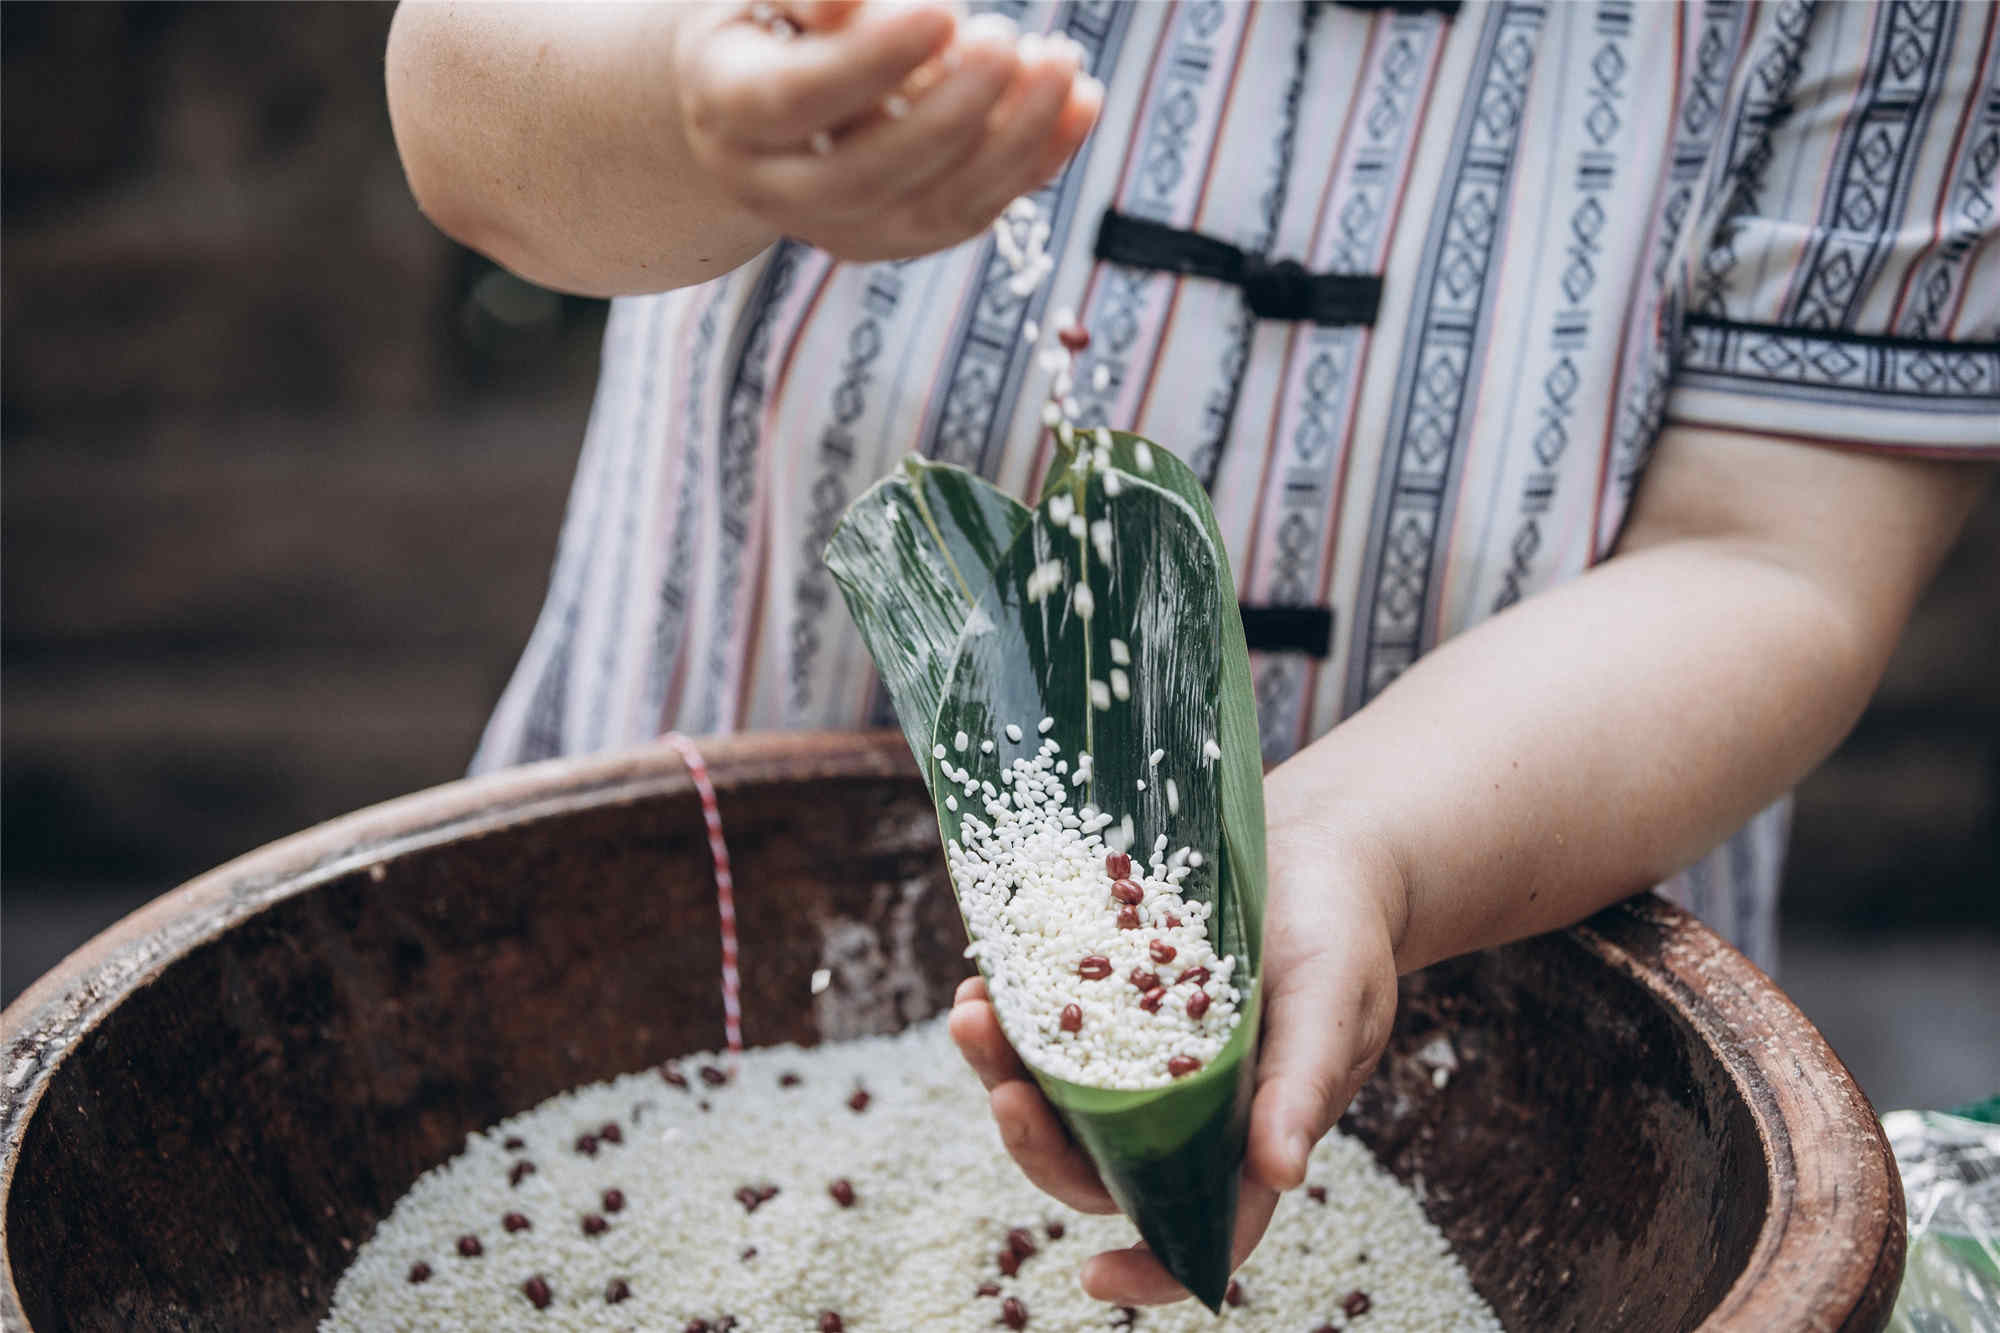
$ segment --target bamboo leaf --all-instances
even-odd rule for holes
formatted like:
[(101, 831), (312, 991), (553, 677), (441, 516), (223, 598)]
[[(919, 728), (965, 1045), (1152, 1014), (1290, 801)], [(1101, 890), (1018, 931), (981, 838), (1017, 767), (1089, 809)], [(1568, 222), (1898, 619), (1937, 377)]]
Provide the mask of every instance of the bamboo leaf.
[[(1226, 1290), (1259, 1027), (1264, 833), (1258, 732), (1235, 587), (1207, 497), (1191, 473), (1165, 450), (1122, 434), (1075, 467), (1067, 455), (1032, 513), (956, 482), (937, 483), (965, 512), (953, 525), (982, 539), (957, 543), (941, 524), (927, 541), (911, 539), (911, 510), (936, 507), (930, 474), (908, 472), (862, 497), (876, 512), (845, 519), (828, 556), (903, 716), (906, 734), (931, 786), (945, 840), (959, 838), (962, 816), (949, 769), (977, 788), (1041, 742), (1040, 719), (1071, 764), (1088, 751), (1093, 774), (1073, 789), (1073, 806), (1091, 805), (1128, 823), (1134, 853), (1149, 854), (1157, 836), (1202, 854), (1199, 867), (1179, 886), (1184, 897), (1209, 903), (1216, 947), (1236, 956), (1241, 1016), (1222, 1052), (1207, 1067), (1164, 1086), (1135, 1090), (1084, 1086), (1035, 1070), (1036, 1079), (1164, 1266), (1213, 1310)], [(914, 579), (914, 589), (884, 590), (875, 580)], [(1078, 586), (1089, 589), (1087, 617), (1075, 601)], [(927, 700), (931, 724), (916, 724)]]
[[(1222, 535), (1205, 490), (1197, 477), (1178, 456), (1132, 433), (1113, 431), (1106, 451), (1113, 467), (1163, 489), (1187, 502), (1199, 517), (1215, 553), (1216, 566), (1228, 591), (1217, 616), (1220, 661), (1219, 710), (1220, 779), (1224, 810), (1225, 869), (1230, 882), (1223, 900), (1234, 909), (1221, 922), (1216, 944), (1220, 952), (1244, 951), (1254, 971), (1260, 971), (1266, 877), (1261, 747), (1247, 647)], [(1074, 454), (1066, 452), (1045, 481), (1044, 499), (1071, 482)]]
[(826, 547), (823, 560), (839, 586), (892, 701), (900, 723), (928, 784), (931, 780), (930, 732), (965, 620), (990, 582), (991, 573), (1028, 520), (1029, 510), (972, 473), (912, 456), (850, 505)]

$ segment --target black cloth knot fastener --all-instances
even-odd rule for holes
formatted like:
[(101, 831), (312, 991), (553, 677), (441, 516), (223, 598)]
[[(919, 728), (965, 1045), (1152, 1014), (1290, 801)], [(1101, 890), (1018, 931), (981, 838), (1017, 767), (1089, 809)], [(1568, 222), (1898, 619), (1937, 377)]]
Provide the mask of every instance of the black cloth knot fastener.
[(1249, 310), (1259, 318), (1286, 320), (1303, 320), (1311, 317), (1313, 308), (1310, 273), (1297, 261), (1288, 258), (1272, 262), (1262, 256), (1246, 255), (1242, 263), (1240, 282)]
[(1247, 645), (1252, 652), (1279, 653), (1302, 653), (1315, 658), (1326, 658), (1330, 651), (1334, 626), (1334, 613), (1331, 607), (1307, 605), (1265, 605), (1238, 604)]
[(1253, 255), (1219, 238), (1108, 210), (1101, 219), (1094, 250), (1096, 258), (1135, 267), (1209, 278), (1237, 285), (1244, 293), (1248, 308), (1256, 317), (1291, 321), (1306, 320), (1329, 326), (1373, 324), (1379, 307), (1382, 283), (1377, 275), (1310, 272), (1296, 260)]

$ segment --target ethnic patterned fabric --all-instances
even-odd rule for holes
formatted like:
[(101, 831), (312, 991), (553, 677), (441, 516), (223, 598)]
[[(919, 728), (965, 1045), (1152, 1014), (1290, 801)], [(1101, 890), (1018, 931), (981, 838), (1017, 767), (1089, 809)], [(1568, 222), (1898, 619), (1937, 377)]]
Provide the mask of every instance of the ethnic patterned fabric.
[[(546, 608), (481, 745), (474, 769), (637, 744), (667, 731), (850, 727), (888, 720), (871, 665), (817, 556), (844, 506), (909, 451), (967, 466), (1019, 495), (1038, 482), (1052, 450), (1039, 414), (1047, 381), (1023, 332), (1071, 309), (1093, 336), (1076, 372), (1081, 422), (1135, 429), (1177, 450), (1208, 480), (1247, 606), (1312, 608), (1331, 624), (1326, 653), (1267, 652), (1253, 662), (1267, 759), (1278, 760), (1363, 705), (1437, 642), (1587, 568), (1610, 551), (1661, 424), (1677, 420), (1913, 452), (2000, 456), (2000, 54), (1992, 3), (1713, 0), (1683, 6), (1615, 0), (1424, 7), (1020, 0), (997, 6), (1030, 30), (1067, 32), (1109, 90), (1101, 124), (1065, 172), (1035, 196), (1058, 264), (1047, 283), (1023, 297), (990, 236), (920, 260), (855, 266), (791, 241), (705, 286), (613, 303), (599, 383)], [(1380, 276), (1381, 306), (1371, 326), (1256, 319), (1237, 285), (1094, 259), (1092, 242), (1106, 210), (1204, 234), (1312, 272)], [(1669, 888), (1768, 964), (1786, 811), (1779, 805)]]

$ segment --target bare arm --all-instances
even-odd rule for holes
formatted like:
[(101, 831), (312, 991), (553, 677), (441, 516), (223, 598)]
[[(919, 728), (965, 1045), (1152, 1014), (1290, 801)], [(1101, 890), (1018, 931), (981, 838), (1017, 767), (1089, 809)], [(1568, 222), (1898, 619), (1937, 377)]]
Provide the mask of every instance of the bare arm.
[(1979, 497), (1980, 465), (1901, 459), (1756, 436), (1674, 429), (1661, 443), (1614, 557), (1581, 577), (1498, 616), (1429, 653), (1377, 700), (1271, 777), (1272, 838), (1310, 844), (1352, 824), (1395, 857), (1397, 887), (1389, 907), (1398, 970), (1407, 971), (1448, 956), (1568, 924), (1689, 864), (1804, 776), (1850, 729), (1877, 683), (1910, 610)]
[(1074, 48), (1039, 40), (1020, 47), (1010, 25), (989, 18), (959, 25), (948, 4), (860, 5), (853, 0), (782, 0), (801, 31), (783, 37), (748, 19), (744, 4), (402, 4), (392, 24), (384, 72), (396, 141), (417, 202), (442, 230), (533, 281), (594, 296), (658, 291), (704, 281), (747, 261), (781, 235), (799, 236), (849, 260), (904, 257), (950, 246), (983, 229), (1009, 200), (1053, 175), (1093, 125), (1103, 90), (1079, 71)]
[(699, 170), (682, 130), (670, 84), (676, 23), (687, 13), (672, 5), (403, 4), (394, 18), (386, 56), (386, 81), (392, 122), (407, 175), (420, 206), (441, 230), (527, 277), (556, 288), (600, 295), (680, 286), (725, 272), (762, 250), (776, 235), (731, 201)]
[[(1765, 437), (1676, 429), (1663, 436), (1617, 553), (1580, 577), (1494, 617), (1429, 653), (1372, 703), (1267, 778), (1270, 868), (1265, 961), (1266, 1021), (1237, 1239), (1239, 1261), (1262, 1234), (1280, 1191), (1301, 1183), (1310, 1146), (1328, 1131), (1380, 1054), (1393, 1020), (1397, 975), (1440, 959), (1570, 923), (1687, 865), (1807, 773), (1850, 728), (1876, 683), (1912, 606), (1976, 501), (1985, 477), (1980, 466), (1887, 458)], [(1112, 1201), (1012, 1055), (976, 978), (961, 989), (951, 1030), (988, 1087), (1004, 1141), (1030, 1178), (1076, 1208), (1109, 1212)], [(1162, 1303), (1186, 1295), (1144, 1251), (1114, 1251), (1091, 1260), (1082, 1281), (1100, 1300)]]

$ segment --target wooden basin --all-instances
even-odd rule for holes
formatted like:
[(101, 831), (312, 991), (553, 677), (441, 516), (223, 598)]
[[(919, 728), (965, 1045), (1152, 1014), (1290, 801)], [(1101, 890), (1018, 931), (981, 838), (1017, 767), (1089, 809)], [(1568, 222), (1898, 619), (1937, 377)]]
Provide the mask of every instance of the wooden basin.
[[(453, 1155), (466, 1134), (567, 1087), (721, 1043), (716, 904), (698, 804), (677, 757), (664, 749), (538, 767), (443, 787), (344, 818), (250, 854), (173, 892), (91, 941), (0, 1016), (0, 1190), (0, 1327), (51, 1330), (313, 1329), (350, 1254), (420, 1171)], [(1406, 981), (1393, 1049), (1348, 1122), (1424, 1199), (1511, 1330), (1876, 1330), (1885, 1322), (1904, 1254), (1902, 1199), (1880, 1128), (1849, 1074), (1795, 1007), (1743, 958), (1683, 913), (1649, 898), (1608, 911), (1576, 929), (1439, 966)], [(747, 1041), (810, 1040), (892, 1028), (941, 1009), (967, 968), (927, 801), (897, 736), (747, 736), (707, 746), (737, 869)], [(808, 981), (824, 966), (835, 984), (815, 998)]]

